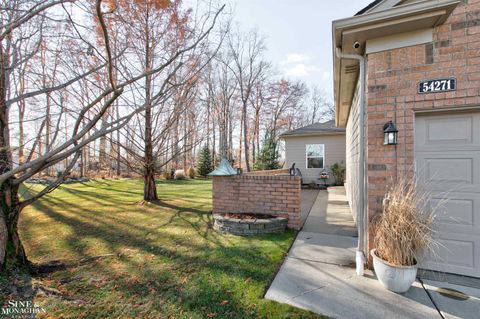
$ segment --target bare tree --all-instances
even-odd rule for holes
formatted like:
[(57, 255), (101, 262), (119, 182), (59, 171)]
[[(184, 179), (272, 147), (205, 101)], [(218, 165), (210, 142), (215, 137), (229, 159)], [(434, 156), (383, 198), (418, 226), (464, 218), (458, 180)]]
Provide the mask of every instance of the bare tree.
[[(172, 160), (176, 169), (179, 165), (179, 161), (184, 151), (189, 151), (188, 142), (188, 136), (192, 133), (186, 128), (182, 131), (180, 125), (188, 116), (191, 95), (195, 92), (195, 88), (199, 73), (209, 62), (217, 49), (213, 47), (213, 54), (207, 43), (202, 43), (194, 49), (182, 54), (161, 73), (146, 76), (143, 82), (135, 85), (135, 99), (130, 103), (135, 109), (138, 103), (145, 104), (145, 111), (135, 117), (136, 130), (131, 142), (132, 148), (123, 147), (128, 154), (136, 159), (133, 163), (126, 163), (133, 170), (143, 175), (144, 183), (144, 200), (149, 201), (158, 199), (155, 178), (155, 174)], [(113, 21), (123, 26), (124, 37), (129, 39), (137, 63), (128, 65), (128, 69), (137, 68), (148, 70), (182, 48), (189, 45), (196, 38), (196, 30), (189, 12), (181, 9), (181, 0), (167, 2), (160, 0), (152, 0), (140, 2), (119, 1)], [(158, 158), (163, 158), (163, 163), (158, 163)]]
[(251, 96), (257, 82), (268, 65), (262, 58), (262, 54), (265, 49), (264, 41), (259, 35), (257, 31), (252, 31), (244, 35), (240, 33), (230, 35), (229, 43), (230, 56), (233, 61), (234, 65), (230, 67), (236, 79), (241, 105), (241, 129), (243, 136), (244, 159), (245, 159), (246, 170), (250, 171), (249, 133), (248, 104), (249, 106)]
[(253, 161), (255, 164), (256, 159), (260, 152), (261, 132), (262, 125), (267, 126), (266, 122), (268, 117), (266, 107), (271, 101), (272, 97), (269, 91), (270, 89), (272, 78), (274, 74), (271, 65), (266, 62), (262, 71), (254, 87), (250, 100), (253, 109), (252, 128), (251, 140)]
[(275, 138), (278, 136), (279, 131), (283, 128), (291, 129), (296, 118), (303, 118), (301, 105), (304, 97), (307, 92), (307, 89), (304, 83), (299, 81), (295, 82), (292, 82), (282, 79), (270, 85), (269, 93), (270, 95), (267, 113), (270, 119), (267, 129)]
[(335, 109), (333, 104), (327, 100), (325, 92), (318, 87), (319, 86), (314, 86), (312, 90), (308, 102), (307, 100), (308, 106), (307, 114), (307, 121), (311, 124), (321, 121), (323, 122), (331, 120), (335, 118)]
[[(132, 55), (127, 52), (117, 55), (112, 52), (106, 13), (110, 14), (113, 9), (97, 0), (93, 7), (89, 1), (48, 0), (44, 1), (10, 1), (2, 3), (0, 41), (0, 218), (0, 267), (4, 267), (7, 260), (14, 259), (21, 263), (29, 263), (17, 230), (17, 225), (22, 209), (56, 188), (62, 183), (74, 167), (82, 153), (82, 149), (97, 139), (122, 128), (134, 117), (147, 109), (147, 103), (143, 103), (115, 119), (108, 122), (101, 123), (102, 118), (109, 112), (116, 101), (121, 98), (126, 100), (130, 92), (148, 77), (154, 77), (163, 73), (166, 79), (173, 77), (178, 60), (204, 43), (213, 29), (222, 8), (205, 17), (192, 31), (193, 35), (188, 41), (172, 50), (170, 54), (156, 64), (150, 64), (149, 68), (128, 70), (122, 69), (117, 75), (115, 65), (128, 65)], [(24, 163), (14, 163), (10, 138), (13, 129), (9, 121), (9, 110), (12, 105), (26, 101), (28, 107), (29, 103), (45, 103), (46, 94), (57, 95), (56, 111), (63, 120), (56, 123), (66, 123), (69, 128), (64, 137), (55, 136), (61, 130), (58, 126), (52, 132), (57, 141), (41, 152), (36, 138), (29, 145), (29, 154)], [(43, 25), (43, 20), (54, 26), (59, 23), (66, 23), (68, 27), (69, 50), (61, 50), (62, 75), (57, 77), (55, 83), (50, 83), (45, 87), (41, 81), (29, 81), (29, 91), (12, 96), (12, 73), (38, 54), (38, 43), (44, 39), (48, 33), (55, 33), (55, 27), (50, 28)], [(23, 201), (19, 195), (20, 184), (35, 175), (66, 161), (66, 163), (55, 179), (38, 192), (28, 195)], [(86, 15), (93, 14), (98, 21), (98, 29), (101, 35), (102, 46), (94, 43), (89, 36), (96, 27), (87, 28), (78, 22), (85, 17), (75, 20), (66, 6), (71, 2)], [(77, 93), (79, 80), (89, 80), (92, 94), (82, 105)], [(151, 94), (147, 102), (163, 99), (166, 91), (160, 90)], [(31, 30), (28, 37), (37, 39), (32, 43), (21, 42), (25, 37), (24, 30)], [(108, 81), (107, 85), (98, 82), (98, 78), (105, 69)], [(34, 133), (35, 137), (41, 136), (44, 125), (40, 125)], [(20, 60), (18, 52), (20, 45), (25, 53)], [(80, 53), (83, 58), (83, 64), (76, 63)], [(60, 20), (58, 15), (61, 8), (65, 9)], [(52, 70), (50, 65), (47, 69), (50, 75)], [(53, 6), (56, 10), (50, 10)]]
[(220, 52), (217, 56), (205, 76), (206, 96), (207, 104), (212, 106), (212, 114), (218, 127), (218, 154), (220, 158), (225, 158), (232, 160), (233, 156), (231, 135), (233, 131), (235, 113), (235, 95), (237, 91), (237, 85), (234, 75), (231, 70), (232, 65), (232, 61), (228, 59), (228, 52)]

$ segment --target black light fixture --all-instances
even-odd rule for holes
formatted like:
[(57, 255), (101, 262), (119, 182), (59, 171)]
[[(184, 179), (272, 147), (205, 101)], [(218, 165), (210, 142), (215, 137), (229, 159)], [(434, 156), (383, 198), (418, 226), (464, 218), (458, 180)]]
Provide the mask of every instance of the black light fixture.
[(384, 134), (384, 145), (396, 145), (397, 143), (397, 135), (398, 131), (392, 121), (390, 121), (386, 123), (383, 128)]

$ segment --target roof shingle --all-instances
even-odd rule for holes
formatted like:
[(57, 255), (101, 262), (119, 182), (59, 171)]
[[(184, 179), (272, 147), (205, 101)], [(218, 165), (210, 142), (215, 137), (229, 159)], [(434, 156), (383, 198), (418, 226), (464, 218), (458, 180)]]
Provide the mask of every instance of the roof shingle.
[(358, 16), (363, 14), (370, 9), (374, 7), (382, 1), (384, 0), (376, 0), (372, 2), (364, 8), (360, 10), (360, 11), (355, 14), (355, 16)]

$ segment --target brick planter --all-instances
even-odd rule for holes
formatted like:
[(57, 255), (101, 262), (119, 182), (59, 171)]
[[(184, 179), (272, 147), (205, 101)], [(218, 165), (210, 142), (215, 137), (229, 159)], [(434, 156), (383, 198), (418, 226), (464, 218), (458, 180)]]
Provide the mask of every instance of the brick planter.
[(213, 213), (218, 214), (238, 213), (271, 215), (277, 217), (283, 217), (288, 219), (288, 228), (300, 229), (301, 225), (301, 211), (300, 207), (301, 203), (300, 199), (301, 195), (301, 178), (298, 176), (276, 175), (255, 175), (252, 173), (242, 175), (213, 177)]
[(237, 235), (246, 236), (265, 234), (280, 233), (285, 231), (288, 222), (287, 218), (279, 217), (275, 217), (264, 219), (246, 219), (228, 218), (220, 214), (213, 214), (214, 222), (214, 229), (221, 232)]

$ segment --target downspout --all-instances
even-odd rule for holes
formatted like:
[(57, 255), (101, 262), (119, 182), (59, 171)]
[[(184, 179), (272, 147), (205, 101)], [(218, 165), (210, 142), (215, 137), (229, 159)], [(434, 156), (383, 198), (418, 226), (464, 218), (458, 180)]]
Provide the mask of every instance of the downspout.
[(367, 163), (365, 153), (366, 148), (365, 127), (365, 103), (366, 63), (365, 56), (354, 54), (346, 54), (342, 52), (340, 48), (336, 48), (336, 56), (340, 59), (358, 60), (360, 67), (359, 79), (360, 81), (359, 119), (360, 127), (359, 137), (361, 145), (360, 150), (359, 181), (358, 180), (359, 196), (359, 203), (360, 211), (357, 217), (358, 239), (358, 244), (356, 254), (356, 274), (363, 277), (364, 271), (364, 267), (368, 253), (366, 230), (368, 226), (368, 223), (366, 215), (367, 209), (367, 190), (366, 167)]

